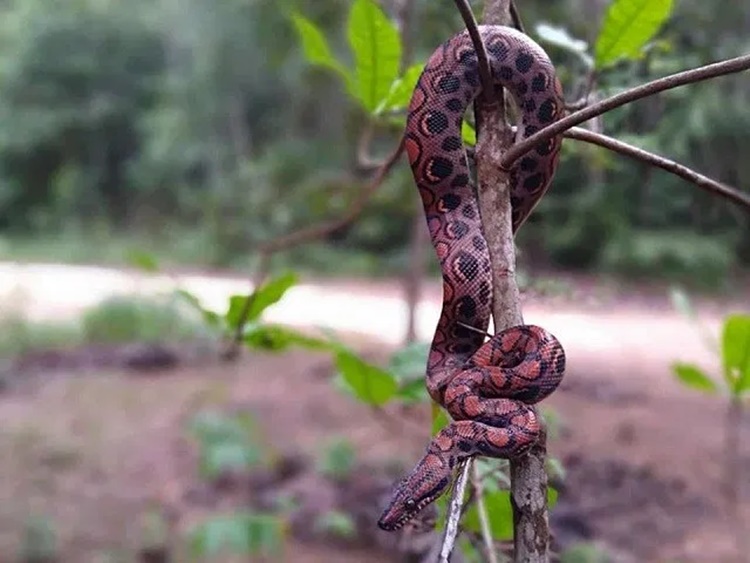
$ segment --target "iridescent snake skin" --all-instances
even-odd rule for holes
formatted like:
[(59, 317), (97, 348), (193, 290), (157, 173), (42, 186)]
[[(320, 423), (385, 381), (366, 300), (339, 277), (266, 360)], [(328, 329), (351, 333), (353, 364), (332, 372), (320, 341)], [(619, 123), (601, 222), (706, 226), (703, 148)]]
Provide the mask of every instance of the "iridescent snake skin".
[[(535, 411), (528, 406), (541, 401), (558, 387), (565, 369), (565, 353), (557, 339), (541, 327), (525, 325), (503, 330), (485, 343), (482, 332), (488, 328), (492, 303), (490, 258), (481, 225), (477, 200), (461, 138), (462, 116), (481, 89), (476, 54), (467, 31), (453, 37), (436, 50), (427, 63), (411, 99), (404, 142), (417, 187), (421, 196), (432, 243), (439, 259), (443, 280), (443, 307), (429, 353), (425, 382), (431, 398), (446, 409), (454, 420), (434, 437), (421, 460), (397, 487), (378, 524), (384, 530), (397, 530), (450, 488), (455, 465), (472, 455), (511, 459), (524, 453), (535, 443), (541, 427)], [(527, 36), (509, 27), (479, 26), (495, 80), (514, 96), (521, 117), (516, 138), (525, 138), (561, 117), (564, 110), (561, 87), (547, 54)], [(517, 231), (549, 186), (557, 163), (561, 140), (559, 136), (530, 150), (510, 172), (513, 232)]]

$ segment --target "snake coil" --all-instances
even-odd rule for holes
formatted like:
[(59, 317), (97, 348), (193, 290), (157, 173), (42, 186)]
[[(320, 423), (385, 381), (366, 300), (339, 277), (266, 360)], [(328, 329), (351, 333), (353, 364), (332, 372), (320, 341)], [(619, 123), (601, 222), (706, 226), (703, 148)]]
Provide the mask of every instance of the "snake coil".
[[(565, 369), (565, 354), (559, 341), (542, 327), (523, 325), (501, 331), (485, 343), (482, 333), (489, 325), (492, 297), (490, 259), (479, 215), (477, 200), (461, 138), (463, 115), (480, 90), (477, 56), (467, 31), (462, 32), (441, 45), (428, 60), (411, 99), (404, 142), (413, 175), (422, 200), (429, 232), (443, 273), (443, 306), (429, 353), (425, 380), (431, 398), (446, 409), (454, 420), (434, 437), (417, 466), (399, 483), (377, 525), (384, 530), (397, 530), (450, 488), (454, 468), (462, 459), (477, 455), (510, 459), (525, 453), (537, 438), (541, 425), (531, 405), (542, 400), (558, 387)], [(513, 95), (521, 117), (516, 138), (523, 139), (560, 118), (564, 110), (562, 91), (553, 66), (543, 49), (524, 34), (505, 26), (479, 26), (496, 82)], [(509, 171), (513, 229), (515, 233), (549, 187), (557, 162), (562, 138), (556, 137), (533, 148)], [(476, 327), (478, 333), (461, 325)]]

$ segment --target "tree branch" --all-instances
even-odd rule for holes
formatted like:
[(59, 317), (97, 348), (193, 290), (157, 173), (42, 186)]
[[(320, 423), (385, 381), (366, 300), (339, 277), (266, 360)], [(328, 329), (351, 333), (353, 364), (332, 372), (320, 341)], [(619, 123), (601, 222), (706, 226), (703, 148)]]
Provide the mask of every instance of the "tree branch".
[[(485, 47), (478, 29), (478, 25), (468, 0), (455, 0), (455, 3), (461, 14), (477, 54), (478, 66), (482, 88), (482, 100), (486, 108), (495, 108), (495, 114), (500, 113), (501, 117), (500, 121), (504, 123), (502, 116), (502, 104), (497, 103), (497, 93), (488, 60)], [(473, 459), (469, 459), (465, 463), (452, 490), (452, 495), (448, 510), (447, 520), (440, 553), (440, 562), (447, 562), (454, 548), (459, 529), (458, 525), (463, 511), (463, 499), (467, 480), (474, 464)], [(505, 12), (507, 15), (509, 6), (505, 5)], [(479, 104), (475, 103), (475, 108), (479, 109)], [(506, 142), (510, 142), (509, 138)]]
[(587, 142), (600, 146), (662, 169), (690, 182), (712, 194), (724, 198), (750, 210), (750, 195), (707, 177), (683, 165), (661, 156), (631, 145), (613, 138), (578, 127), (573, 127), (564, 133), (565, 137)]
[(519, 12), (515, 4), (514, 0), (511, 0), (510, 5), (510, 13), (511, 19), (515, 28), (525, 34), (525, 29)]
[(372, 194), (382, 183), (401, 156), (404, 148), (403, 136), (397, 147), (376, 172), (371, 182), (363, 189), (347, 211), (341, 217), (320, 223), (282, 236), (259, 246), (258, 251), (262, 253), (272, 253), (306, 242), (310, 239), (317, 239), (344, 227), (353, 221), (362, 211), (366, 202)]
[(494, 82), (485, 47), (482, 40), (478, 29), (478, 25), (468, 0), (455, 0), (455, 3), (463, 19), (475, 49), (478, 61), (478, 68), (482, 89), (482, 95), (485, 103), (491, 105), (495, 103), (496, 99), (494, 95)]
[(740, 72), (750, 68), (750, 55), (744, 55), (739, 57), (670, 75), (627, 90), (618, 94), (575, 112), (563, 118), (511, 147), (504, 156), (501, 162), (501, 167), (506, 171), (510, 169), (515, 161), (540, 143), (562, 133), (566, 130), (613, 109), (642, 98), (647, 97), (666, 90), (724, 75)]
[(479, 517), (483, 541), (487, 557), (487, 563), (498, 563), (497, 555), (495, 551), (494, 542), (492, 535), (489, 518), (484, 500), (483, 479), (478, 470), (478, 466), (473, 464), (472, 481), (476, 494), (477, 510)]
[(445, 532), (440, 552), (439, 563), (449, 563), (451, 555), (455, 546), (455, 541), (458, 535), (460, 519), (463, 511), (463, 499), (471, 470), (474, 462), (470, 459), (463, 463), (456, 478), (452, 488), (452, 494), (448, 509)]
[[(519, 290), (515, 277), (516, 261), (508, 178), (499, 165), (514, 147), (511, 129), (500, 112), (483, 111), (482, 119), (486, 126), (479, 130), (476, 149), (479, 207), (491, 260), (493, 295), (494, 332), (523, 324)], [(542, 431), (537, 442), (525, 456), (510, 460), (511, 496), (514, 536), (513, 562), (522, 563), (544, 563), (548, 562), (549, 526), (547, 507), (547, 475), (545, 470), (546, 448), (546, 434)], [(505, 25), (509, 24), (510, 0), (486, 0), (484, 15), (484, 23)]]

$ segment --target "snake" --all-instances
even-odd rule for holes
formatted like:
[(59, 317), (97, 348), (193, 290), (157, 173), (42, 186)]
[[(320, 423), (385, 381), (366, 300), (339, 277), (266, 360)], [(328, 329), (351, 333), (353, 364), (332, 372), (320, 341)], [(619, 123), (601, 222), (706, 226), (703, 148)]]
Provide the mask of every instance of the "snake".
[[(453, 486), (452, 476), (458, 464), (472, 456), (511, 459), (524, 455), (537, 442), (542, 423), (533, 405), (550, 395), (560, 385), (565, 369), (565, 353), (559, 341), (543, 327), (522, 324), (500, 331), (485, 342), (492, 306), (492, 277), (489, 251), (482, 227), (478, 201), (461, 132), (465, 112), (481, 90), (478, 58), (468, 31), (464, 30), (443, 43), (429, 58), (415, 86), (408, 109), (405, 131), (402, 140), (422, 202), (429, 234), (441, 268), (443, 296), (442, 309), (428, 354), (425, 377), (428, 394), (453, 420), (435, 435), (417, 465), (397, 484), (377, 526), (386, 531), (398, 530)], [(494, 82), (512, 94), (518, 112), (517, 143), (560, 118), (565, 110), (562, 89), (551, 60), (542, 48), (525, 34), (507, 26), (478, 25), (487, 54)], [(558, 135), (533, 147), (508, 170), (512, 228), (515, 234), (548, 189), (557, 165), (562, 139)]]

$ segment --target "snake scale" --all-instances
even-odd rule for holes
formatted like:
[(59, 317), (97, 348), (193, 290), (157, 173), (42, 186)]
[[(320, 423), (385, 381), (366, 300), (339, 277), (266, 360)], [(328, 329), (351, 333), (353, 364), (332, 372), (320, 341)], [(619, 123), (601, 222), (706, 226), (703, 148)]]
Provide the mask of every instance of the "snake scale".
[[(434, 437), (415, 468), (398, 484), (377, 525), (388, 532), (400, 528), (451, 487), (453, 471), (461, 460), (476, 455), (509, 459), (525, 453), (539, 436), (540, 422), (530, 405), (545, 398), (558, 387), (565, 369), (565, 354), (559, 341), (542, 327), (523, 324), (500, 332), (486, 342), (483, 333), (488, 327), (492, 303), (490, 259), (480, 220), (477, 199), (461, 137), (463, 115), (481, 89), (476, 52), (466, 30), (445, 42), (431, 55), (416, 86), (409, 107), (404, 142), (410, 164), (422, 201), (429, 231), (443, 274), (443, 306), (427, 360), (426, 385), (431, 398), (446, 409), (454, 420)], [(549, 58), (539, 45), (522, 33), (505, 26), (479, 26), (495, 81), (512, 94), (520, 114), (517, 139), (525, 138), (561, 117), (564, 110), (561, 86)], [(549, 187), (557, 162), (562, 138), (556, 137), (533, 148), (509, 171), (514, 234)]]

